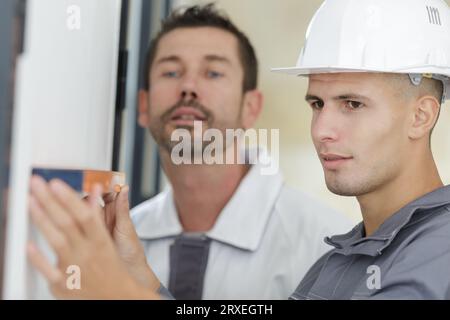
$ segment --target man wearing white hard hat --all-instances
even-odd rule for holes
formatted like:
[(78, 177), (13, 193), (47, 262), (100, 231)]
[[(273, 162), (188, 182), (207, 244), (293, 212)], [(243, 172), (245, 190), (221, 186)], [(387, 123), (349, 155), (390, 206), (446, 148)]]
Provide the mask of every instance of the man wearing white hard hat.
[(330, 237), (325, 241), (336, 248), (326, 254), (312, 267), (290, 298), (297, 299), (450, 299), (450, 291), (450, 186), (444, 186), (434, 161), (430, 145), (430, 137), (439, 115), (441, 104), (450, 97), (450, 11), (444, 0), (327, 0), (316, 13), (308, 29), (305, 45), (295, 67), (274, 70), (309, 77), (309, 86), (306, 99), (312, 109), (311, 135), (322, 165), (328, 189), (337, 195), (356, 196), (362, 212), (363, 221), (347, 234)]

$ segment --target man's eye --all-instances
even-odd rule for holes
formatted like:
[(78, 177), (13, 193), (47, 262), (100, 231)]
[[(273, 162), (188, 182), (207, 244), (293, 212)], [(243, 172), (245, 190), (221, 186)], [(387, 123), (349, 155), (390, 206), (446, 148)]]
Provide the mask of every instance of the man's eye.
[(310, 103), (311, 107), (314, 109), (322, 109), (324, 106), (324, 102), (319, 100), (318, 101), (314, 101)]
[(207, 77), (210, 78), (219, 78), (223, 76), (223, 74), (219, 72), (213, 71), (208, 71), (207, 73)]
[(350, 100), (346, 101), (346, 107), (350, 108), (351, 109), (357, 109), (362, 107), (363, 105), (363, 103), (356, 101), (355, 101)]
[(175, 71), (167, 71), (169, 72), (165, 72), (161, 75), (163, 75), (163, 77), (172, 78), (178, 77), (179, 76), (179, 72)]

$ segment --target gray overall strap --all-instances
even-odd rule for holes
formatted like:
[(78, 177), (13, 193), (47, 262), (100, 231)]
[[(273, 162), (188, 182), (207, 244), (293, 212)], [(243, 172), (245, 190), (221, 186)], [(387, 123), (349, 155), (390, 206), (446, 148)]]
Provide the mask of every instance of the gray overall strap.
[(209, 250), (211, 240), (203, 235), (191, 235), (181, 234), (170, 247), (170, 267), (169, 290), (176, 299), (187, 300), (199, 300), (202, 298), (204, 277), (208, 260)]

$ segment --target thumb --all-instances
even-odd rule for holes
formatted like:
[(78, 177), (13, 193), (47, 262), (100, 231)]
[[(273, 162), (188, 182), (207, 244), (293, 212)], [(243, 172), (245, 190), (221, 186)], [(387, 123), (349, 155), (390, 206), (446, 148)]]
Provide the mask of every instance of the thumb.
[(125, 223), (131, 223), (131, 220), (129, 210), (129, 202), (128, 198), (129, 190), (129, 186), (125, 185), (121, 190), (116, 199), (116, 223), (120, 224)]

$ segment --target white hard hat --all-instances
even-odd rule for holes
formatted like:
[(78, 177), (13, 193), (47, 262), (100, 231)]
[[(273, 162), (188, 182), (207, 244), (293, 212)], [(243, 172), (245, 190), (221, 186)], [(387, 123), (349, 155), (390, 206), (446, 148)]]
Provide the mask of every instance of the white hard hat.
[(306, 40), (295, 67), (287, 68), (277, 68), (271, 70), (297, 75), (305, 75), (321, 73), (360, 72), (373, 72), (402, 73), (409, 74), (414, 84), (419, 84), (422, 76), (435, 78), (444, 82), (444, 94), (443, 101), (450, 98), (450, 10), (444, 0), (326, 0), (318, 10), (311, 21), (306, 33)]

